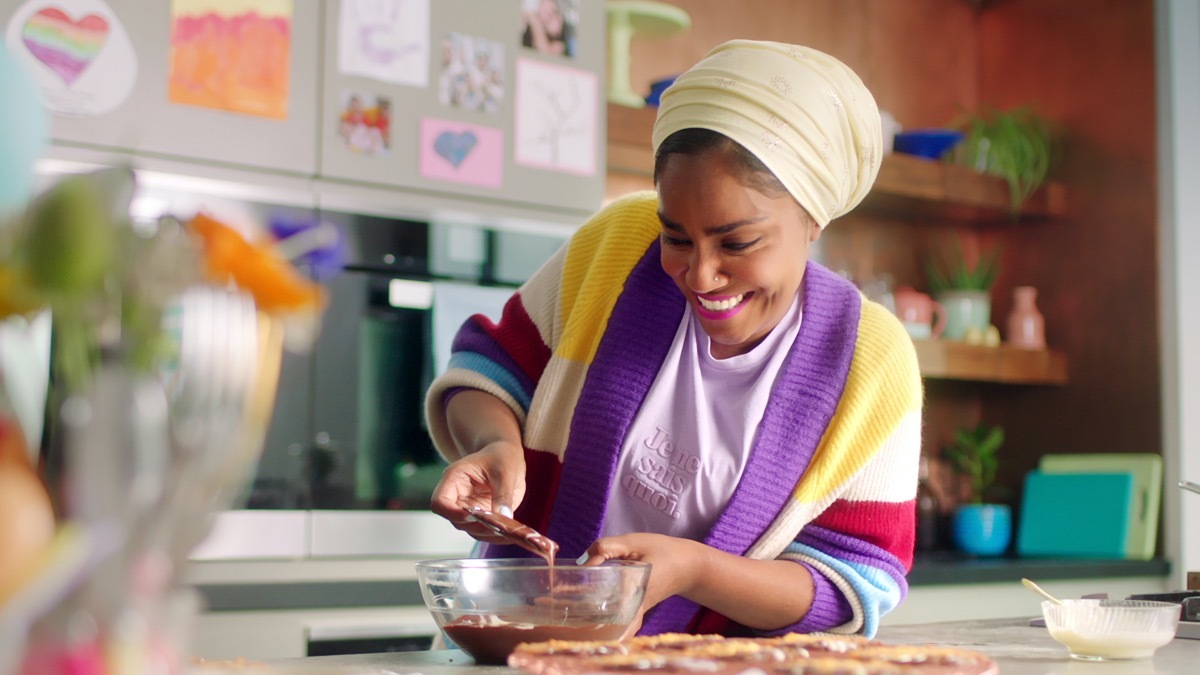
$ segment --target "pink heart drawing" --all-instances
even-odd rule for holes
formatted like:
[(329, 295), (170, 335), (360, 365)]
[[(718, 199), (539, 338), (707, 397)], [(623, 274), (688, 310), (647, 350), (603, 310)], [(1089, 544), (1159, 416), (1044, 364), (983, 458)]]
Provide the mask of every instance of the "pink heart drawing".
[(70, 87), (101, 50), (106, 42), (110, 29), (108, 21), (99, 15), (89, 14), (76, 21), (56, 7), (46, 7), (30, 17), (22, 27), (22, 41), (34, 56), (52, 70)]

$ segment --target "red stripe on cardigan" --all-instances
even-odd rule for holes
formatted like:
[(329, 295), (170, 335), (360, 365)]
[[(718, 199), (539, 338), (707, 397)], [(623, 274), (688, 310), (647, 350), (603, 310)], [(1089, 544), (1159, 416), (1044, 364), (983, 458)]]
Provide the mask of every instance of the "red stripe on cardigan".
[(813, 521), (815, 525), (857, 538), (890, 552), (902, 563), (906, 571), (911, 571), (915, 541), (915, 499), (902, 502), (850, 501), (840, 499), (835, 501)]
[(549, 347), (543, 343), (538, 328), (526, 312), (518, 292), (514, 294), (505, 304), (499, 324), (494, 323), (488, 318), (481, 314), (474, 317), (481, 329), (498, 344), (535, 383), (540, 379), (551, 355)]

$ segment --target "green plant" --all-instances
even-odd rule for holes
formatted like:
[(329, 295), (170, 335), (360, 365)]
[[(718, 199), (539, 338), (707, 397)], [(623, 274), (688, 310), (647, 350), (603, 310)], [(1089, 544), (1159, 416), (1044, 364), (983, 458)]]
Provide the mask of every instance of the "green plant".
[(1000, 176), (1007, 182), (1010, 193), (1010, 207), (1013, 214), (1018, 214), (1025, 200), (1044, 182), (1050, 167), (1054, 149), (1053, 142), (1054, 135), (1051, 123), (1027, 106), (1004, 110), (987, 108), (963, 118), (954, 126), (964, 131), (965, 137), (955, 148), (954, 157), (956, 161), (982, 172)]
[(982, 423), (972, 428), (964, 428), (957, 430), (952, 443), (945, 447), (943, 454), (957, 472), (969, 478), (971, 487), (971, 502), (977, 504), (984, 503), (984, 494), (994, 483), (998, 466), (998, 452), (1005, 441), (1003, 426), (989, 426)]
[(973, 261), (969, 260), (961, 239), (956, 237), (951, 245), (945, 245), (934, 248), (930, 258), (926, 261), (925, 268), (929, 290), (933, 293), (958, 290), (990, 292), (997, 275), (1001, 250), (997, 244), (984, 249)]

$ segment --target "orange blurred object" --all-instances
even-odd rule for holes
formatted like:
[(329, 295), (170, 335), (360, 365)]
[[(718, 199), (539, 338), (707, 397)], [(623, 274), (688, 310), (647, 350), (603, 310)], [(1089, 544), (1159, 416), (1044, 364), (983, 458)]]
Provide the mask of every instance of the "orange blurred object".
[(12, 417), (0, 411), (0, 600), (6, 599), (14, 589), (19, 588), (36, 574), (36, 563), (52, 543), (56, 529), (55, 516), (50, 498), (28, 455), (24, 432)]
[(234, 229), (202, 213), (196, 215), (189, 224), (190, 229), (199, 235), (203, 241), (207, 274), (216, 282), (225, 283), (231, 280), (238, 286), (253, 296), (258, 307), (264, 311), (304, 311), (322, 309), (325, 302), (325, 291), (316, 283), (304, 277), (271, 245), (250, 242)]

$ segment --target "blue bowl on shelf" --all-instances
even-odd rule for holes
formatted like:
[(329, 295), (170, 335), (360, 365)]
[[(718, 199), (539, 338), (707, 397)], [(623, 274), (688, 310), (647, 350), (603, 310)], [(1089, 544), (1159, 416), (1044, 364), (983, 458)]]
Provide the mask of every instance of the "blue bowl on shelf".
[(918, 129), (900, 132), (895, 135), (893, 147), (895, 152), (917, 156), (930, 159), (939, 159), (964, 138), (964, 133), (958, 130), (946, 129)]
[(654, 106), (658, 106), (660, 101), (661, 94), (671, 85), (675, 82), (676, 77), (670, 77), (653, 82), (651, 85), (649, 94), (645, 99), (647, 105)]

